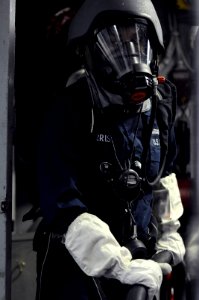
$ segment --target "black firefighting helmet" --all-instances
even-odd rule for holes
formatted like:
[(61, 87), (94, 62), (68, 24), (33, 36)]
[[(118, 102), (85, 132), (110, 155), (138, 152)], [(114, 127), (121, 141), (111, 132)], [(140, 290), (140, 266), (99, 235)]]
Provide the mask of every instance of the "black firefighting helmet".
[(68, 45), (86, 45), (87, 55), (86, 55), (88, 64), (98, 81), (109, 91), (120, 94), (125, 98), (133, 102), (141, 102), (147, 99), (150, 95), (152, 88), (152, 78), (157, 66), (157, 55), (164, 49), (162, 31), (160, 23), (151, 0), (86, 0), (80, 8), (71, 23), (68, 34)]

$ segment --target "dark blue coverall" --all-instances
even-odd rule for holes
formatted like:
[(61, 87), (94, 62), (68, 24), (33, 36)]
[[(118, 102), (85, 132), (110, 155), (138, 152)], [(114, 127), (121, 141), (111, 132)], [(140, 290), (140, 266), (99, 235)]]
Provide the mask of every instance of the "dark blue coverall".
[[(92, 107), (91, 97), (85, 78), (61, 92), (55, 100), (45, 119), (38, 152), (38, 179), (41, 211), (43, 218), (34, 237), (34, 248), (37, 253), (37, 300), (70, 300), (103, 299), (102, 293), (98, 292), (100, 288), (95, 279), (85, 275), (76, 264), (61, 241), (63, 235), (72, 221), (81, 213), (87, 211), (98, 216), (109, 225), (111, 231), (121, 245), (125, 245), (129, 233), (125, 223), (126, 213), (126, 202), (122, 195), (122, 191), (118, 190), (118, 179), (122, 170), (126, 167), (130, 159), (132, 169), (135, 161), (142, 162), (142, 157), (151, 111), (143, 112), (139, 114), (137, 109), (125, 110), (119, 106), (112, 107), (102, 112)], [(138, 237), (148, 246), (147, 242), (150, 235), (150, 227), (153, 199), (151, 186), (145, 183), (133, 204), (133, 213), (138, 229)], [(160, 162), (160, 142), (159, 129), (155, 120), (148, 150), (147, 169), (147, 177), (152, 180), (157, 176)], [(172, 165), (176, 147), (172, 127), (169, 137), (169, 146), (164, 175), (168, 175), (172, 170)], [(114, 300), (119, 293), (125, 297), (125, 288), (118, 283), (119, 289), (115, 288), (110, 292)], [(110, 286), (111, 290), (111, 280), (109, 280)]]

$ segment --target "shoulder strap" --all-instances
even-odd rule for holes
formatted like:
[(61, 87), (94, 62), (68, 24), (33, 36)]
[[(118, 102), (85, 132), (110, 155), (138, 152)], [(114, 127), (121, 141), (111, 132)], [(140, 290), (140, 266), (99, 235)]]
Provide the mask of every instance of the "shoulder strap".
[(166, 79), (164, 83), (158, 85), (158, 98), (156, 112), (156, 118), (160, 133), (161, 156), (160, 166), (162, 166), (160, 172), (161, 173), (163, 173), (165, 166), (167, 156), (168, 152), (169, 142), (169, 136), (172, 128), (174, 124), (176, 113), (177, 93), (175, 85), (168, 80)]
[[(148, 141), (146, 141), (145, 150), (143, 154), (144, 173), (146, 176), (147, 183), (152, 186), (158, 182), (162, 175), (165, 167), (168, 150), (169, 138), (170, 131), (173, 125), (175, 120), (176, 110), (177, 94), (175, 85), (170, 82), (167, 78), (165, 81), (157, 86), (157, 94), (153, 96), (152, 100), (151, 121), (149, 125)], [(160, 134), (161, 155), (160, 162), (160, 167), (158, 176), (152, 181), (149, 181), (147, 177), (146, 166), (146, 162), (150, 138), (153, 124), (155, 119), (159, 128)]]
[(176, 110), (177, 97), (177, 93), (176, 86), (167, 79), (166, 78), (165, 82), (158, 85), (158, 93), (159, 99), (157, 107), (156, 116), (158, 124), (159, 125), (161, 129), (170, 129), (173, 124), (175, 120)]

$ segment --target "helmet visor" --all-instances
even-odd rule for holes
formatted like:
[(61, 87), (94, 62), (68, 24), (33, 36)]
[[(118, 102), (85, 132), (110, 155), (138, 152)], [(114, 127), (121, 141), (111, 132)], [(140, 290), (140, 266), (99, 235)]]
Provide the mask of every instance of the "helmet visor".
[(109, 73), (115, 74), (116, 78), (119, 78), (125, 74), (133, 70), (133, 65), (139, 63), (150, 65), (152, 58), (152, 50), (150, 44), (147, 24), (133, 22), (129, 22), (124, 25), (119, 24), (111, 25), (97, 32), (96, 37), (95, 51), (99, 59), (99, 54), (106, 65), (106, 72)]

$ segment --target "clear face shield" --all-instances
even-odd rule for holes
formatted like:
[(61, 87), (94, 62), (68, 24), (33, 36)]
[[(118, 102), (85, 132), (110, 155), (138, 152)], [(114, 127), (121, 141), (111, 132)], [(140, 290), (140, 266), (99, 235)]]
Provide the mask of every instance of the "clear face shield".
[(106, 86), (107, 89), (117, 93), (123, 94), (130, 99), (130, 101), (139, 103), (147, 99), (150, 95), (152, 75), (150, 65), (153, 58), (153, 52), (150, 44), (148, 30), (148, 25), (143, 22), (127, 21), (126, 24), (114, 24), (106, 27), (96, 33), (94, 49), (93, 53), (94, 67), (99, 76)]

